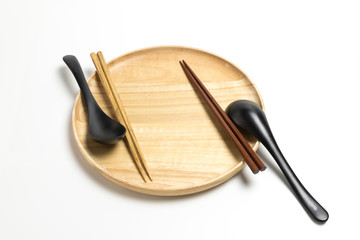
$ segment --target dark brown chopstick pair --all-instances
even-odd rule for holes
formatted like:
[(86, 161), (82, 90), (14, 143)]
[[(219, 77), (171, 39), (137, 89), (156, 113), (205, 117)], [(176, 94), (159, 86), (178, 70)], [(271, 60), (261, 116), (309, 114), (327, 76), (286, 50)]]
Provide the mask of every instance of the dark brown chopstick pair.
[(246, 140), (233, 123), (224, 111), (212, 96), (200, 80), (184, 60), (179, 62), (185, 73), (187, 77), (192, 83), (199, 92), (213, 112), (233, 141), (239, 150), (245, 161), (253, 173), (255, 174), (266, 169), (266, 167), (253, 150)]

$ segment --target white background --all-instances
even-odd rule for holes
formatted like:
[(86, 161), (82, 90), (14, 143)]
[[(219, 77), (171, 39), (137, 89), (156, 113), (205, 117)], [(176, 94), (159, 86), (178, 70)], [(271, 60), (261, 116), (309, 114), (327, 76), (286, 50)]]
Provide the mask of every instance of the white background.
[[(359, 122), (360, 40), (360, 7), (358, 1), (159, 1), (80, 1), (0, 0), (0, 99), (1, 105), (0, 146), (0, 239), (327, 239), (358, 239), (360, 163), (358, 147), (360, 132)], [(199, 48), (219, 55), (233, 63), (243, 70), (257, 86), (263, 98), (268, 119), (281, 149), (299, 178), (312, 195), (328, 210), (330, 217), (326, 224), (318, 225), (310, 219), (282, 178), (274, 161), (261, 145), (258, 153), (269, 167), (267, 171), (254, 176), (247, 167), (242, 172), (218, 187), (195, 195), (180, 197), (152, 197), (125, 190), (105, 179), (89, 166), (79, 153), (72, 139), (71, 126), (71, 111), (79, 87), (61, 59), (65, 54), (77, 55), (88, 77), (94, 70), (89, 53), (101, 49), (108, 60), (130, 51), (158, 45), (178, 45)]]

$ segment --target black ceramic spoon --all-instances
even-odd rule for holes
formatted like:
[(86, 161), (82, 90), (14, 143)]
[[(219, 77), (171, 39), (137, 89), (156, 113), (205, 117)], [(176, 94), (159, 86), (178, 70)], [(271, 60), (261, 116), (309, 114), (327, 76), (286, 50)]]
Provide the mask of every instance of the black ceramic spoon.
[(326, 222), (329, 216), (327, 212), (310, 194), (301, 183), (294, 173), (281, 152), (272, 133), (263, 110), (255, 103), (245, 100), (239, 100), (230, 104), (226, 110), (226, 112), (235, 125), (247, 131), (258, 139), (268, 150), (274, 158), (300, 201), (314, 219), (320, 222)]
[(80, 88), (85, 101), (86, 106), (88, 114), (88, 132), (91, 138), (99, 142), (107, 144), (113, 144), (124, 137), (126, 132), (126, 128), (121, 124), (106, 115), (101, 109), (94, 98), (90, 90), (81, 67), (78, 61), (75, 56), (67, 55), (62, 58), (72, 72)]

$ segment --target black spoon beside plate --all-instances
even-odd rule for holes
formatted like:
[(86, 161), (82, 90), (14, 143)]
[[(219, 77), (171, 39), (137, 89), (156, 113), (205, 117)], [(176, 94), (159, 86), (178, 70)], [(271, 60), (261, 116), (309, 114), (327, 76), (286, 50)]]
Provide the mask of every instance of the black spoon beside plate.
[(84, 98), (86, 106), (88, 113), (88, 132), (91, 138), (101, 143), (110, 144), (114, 144), (125, 136), (126, 132), (126, 128), (121, 124), (106, 115), (99, 106), (93, 96), (86, 81), (84, 74), (80, 65), (76, 57), (72, 55), (67, 55), (62, 58), (72, 72), (81, 90), (82, 95)]
[(316, 201), (300, 182), (282, 154), (278, 146), (272, 133), (266, 117), (262, 109), (255, 103), (245, 100), (239, 100), (230, 104), (226, 110), (226, 112), (235, 125), (247, 131), (254, 136), (266, 147), (277, 163), (299, 200), (314, 219), (320, 222), (327, 222), (329, 215), (325, 209)]

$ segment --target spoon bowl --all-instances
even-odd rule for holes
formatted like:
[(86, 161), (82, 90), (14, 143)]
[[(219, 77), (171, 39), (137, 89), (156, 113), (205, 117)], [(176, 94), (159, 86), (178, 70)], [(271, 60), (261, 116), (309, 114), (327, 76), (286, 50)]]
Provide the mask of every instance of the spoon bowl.
[(88, 133), (91, 138), (98, 142), (106, 144), (115, 144), (124, 137), (126, 133), (126, 129), (123, 125), (118, 122), (114, 120), (104, 113), (97, 103), (90, 90), (81, 67), (76, 57), (72, 55), (67, 55), (62, 58), (66, 64), (72, 72), (81, 90), (82, 95), (84, 98), (88, 114)]
[(304, 207), (315, 220), (321, 222), (326, 222), (329, 216), (327, 212), (310, 194), (301, 183), (287, 162), (280, 150), (271, 131), (271, 130), (264, 112), (257, 104), (246, 100), (239, 100), (230, 104), (226, 110), (226, 113), (236, 126), (245, 130), (256, 137), (268, 150), (275, 160), (301, 203)]

